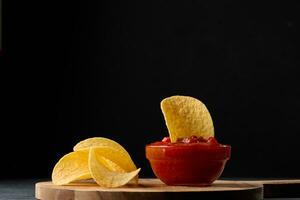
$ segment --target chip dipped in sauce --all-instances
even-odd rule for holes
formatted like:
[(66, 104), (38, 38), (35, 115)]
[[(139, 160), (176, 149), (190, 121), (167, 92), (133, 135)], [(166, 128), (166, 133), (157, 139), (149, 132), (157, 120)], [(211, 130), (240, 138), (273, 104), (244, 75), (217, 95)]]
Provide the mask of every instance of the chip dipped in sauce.
[(214, 135), (214, 129), (211, 117), (205, 105), (200, 101), (192, 97), (182, 96), (173, 96), (162, 100), (161, 105), (170, 137), (165, 137), (160, 141), (146, 145), (146, 157), (149, 161), (154, 174), (165, 183), (168, 185), (194, 185), (205, 186), (210, 185), (221, 176), (226, 163), (229, 159), (231, 154), (231, 146), (219, 144)]

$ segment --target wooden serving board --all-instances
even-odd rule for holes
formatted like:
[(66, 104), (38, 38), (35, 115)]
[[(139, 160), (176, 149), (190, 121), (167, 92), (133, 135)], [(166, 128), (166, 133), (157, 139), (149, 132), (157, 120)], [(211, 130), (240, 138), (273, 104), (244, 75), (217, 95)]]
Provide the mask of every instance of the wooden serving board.
[(181, 199), (211, 198), (230, 199), (259, 200), (264, 198), (262, 197), (286, 197), (284, 198), (300, 197), (300, 180), (267, 180), (245, 181), (220, 180), (215, 181), (213, 185), (208, 187), (186, 186), (167, 186), (157, 179), (139, 179), (139, 185), (130, 184), (119, 188), (102, 188), (92, 182), (81, 182), (70, 184), (66, 186), (58, 186), (54, 185), (50, 182), (40, 182), (36, 184), (36, 198), (42, 200), (100, 200), (104, 199), (111, 200), (129, 200), (143, 199), (166, 200), (170, 199), (174, 200)]
[(251, 184), (256, 183), (254, 184), (259, 184), (263, 185), (263, 190), (265, 199), (266, 198), (300, 198), (300, 181), (299, 179), (296, 179), (292, 180), (262, 180), (250, 181), (246, 181), (246, 182)]
[(36, 198), (42, 200), (103, 200), (101, 199), (110, 200), (136, 200), (140, 199), (147, 200), (165, 200), (194, 199), (201, 198), (206, 199), (210, 198), (217, 199), (230, 199), (259, 200), (263, 199), (263, 186), (259, 183), (251, 183), (240, 181), (223, 181), (221, 180), (215, 181), (213, 185), (208, 187), (186, 186), (168, 186), (157, 179), (139, 179), (139, 185), (127, 184), (126, 186), (117, 188), (103, 188), (91, 182), (70, 184), (66, 186), (58, 186), (54, 185), (50, 182), (40, 182), (36, 184)]

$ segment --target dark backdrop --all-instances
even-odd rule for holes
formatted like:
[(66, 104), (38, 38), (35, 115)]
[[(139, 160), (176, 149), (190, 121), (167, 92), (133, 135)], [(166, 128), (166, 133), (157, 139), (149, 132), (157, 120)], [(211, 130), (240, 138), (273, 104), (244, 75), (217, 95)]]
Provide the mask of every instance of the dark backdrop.
[(232, 145), (232, 157), (224, 172), (223, 177), (299, 177), (299, 131), (300, 112), (299, 66), (300, 62), (299, 49), (299, 4), (279, 3), (256, 3), (252, 1), (148, 1), (106, 1), (98, 1), (62, 3), (53, 1), (25, 2), (4, 1), (3, 43), (4, 47), (1, 57), (1, 69), (8, 70), (2, 73), (4, 82), (3, 99), (3, 115), (5, 119), (1, 131), (1, 177), (8, 178), (33, 177), (50, 177), (53, 166), (61, 156), (71, 151), (74, 144), (83, 139), (95, 136), (109, 137), (121, 143), (129, 151), (137, 165), (142, 168), (141, 176), (145, 177), (154, 176), (144, 154), (145, 144), (158, 140), (167, 135), (167, 131), (160, 108), (160, 101), (165, 97), (176, 94), (193, 96), (203, 101), (209, 109), (214, 120), (216, 137), (220, 142)]

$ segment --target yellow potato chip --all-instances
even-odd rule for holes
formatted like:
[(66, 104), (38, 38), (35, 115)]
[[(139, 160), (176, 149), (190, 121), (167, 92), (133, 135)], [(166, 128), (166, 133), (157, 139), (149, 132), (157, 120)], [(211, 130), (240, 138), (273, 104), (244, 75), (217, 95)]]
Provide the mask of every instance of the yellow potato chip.
[[(116, 172), (129, 172), (133, 171), (137, 169), (129, 154), (122, 151), (119, 151), (113, 148), (109, 147), (101, 147), (97, 146), (99, 147), (93, 147), (94, 150), (98, 160), (103, 165), (111, 171)], [(138, 181), (138, 176), (135, 176), (133, 180), (137, 185)]]
[(204, 104), (199, 100), (195, 98), (187, 96), (172, 96), (167, 98), (166, 98), (161, 101), (161, 107), (166, 123), (170, 136), (171, 142), (176, 142), (178, 138), (188, 137), (193, 135), (200, 136), (207, 138), (214, 135), (214, 129), (212, 119), (209, 112)]
[(125, 170), (115, 163), (107, 158), (100, 156), (99, 157), (99, 161), (107, 168), (112, 171), (119, 172), (126, 172)]
[(89, 155), (89, 167), (92, 177), (97, 183), (99, 185), (103, 187), (118, 187), (126, 184), (135, 177), (136, 177), (140, 170), (140, 168), (130, 172), (126, 172), (124, 173), (111, 171), (102, 164), (101, 160), (99, 160), (99, 148), (90, 148)]
[[(93, 147), (93, 151), (97, 157), (101, 159), (103, 157), (106, 159), (110, 160), (112, 162), (109, 162), (101, 160), (101, 163), (110, 170), (112, 171), (121, 172), (123, 172), (119, 170), (119, 167), (125, 171), (126, 172), (128, 172), (133, 171), (137, 169), (134, 163), (128, 153), (126, 153), (122, 152), (110, 147)], [(114, 164), (116, 164), (117, 168), (116, 169)]]
[(140, 169), (137, 169), (130, 156), (126, 150), (121, 145), (114, 141), (106, 138), (99, 137), (97, 138), (90, 138), (80, 142), (74, 147), (74, 152), (68, 154), (61, 158), (55, 166), (52, 173), (52, 180), (55, 185), (64, 185), (74, 181), (93, 178), (100, 185), (106, 187), (117, 187), (125, 184), (132, 180), (137, 183), (138, 179), (138, 173)]
[[(82, 141), (81, 141), (74, 146), (73, 150), (76, 151), (87, 151), (90, 149), (88, 148), (97, 147), (109, 147), (105, 149), (105, 148), (98, 150), (98, 153), (101, 153), (102, 157), (102, 158), (99, 159), (101, 160), (103, 165), (112, 171), (119, 172), (121, 173), (123, 168), (125, 173), (126, 172), (132, 171), (137, 169), (130, 156), (126, 149), (118, 143), (110, 139), (102, 137), (96, 137), (92, 138), (89, 138)], [(134, 180), (137, 184), (138, 180), (138, 176), (137, 175), (134, 179)], [(115, 152), (118, 151), (122, 153)], [(115, 156), (118, 155), (117, 157)]]
[(73, 148), (74, 151), (87, 150), (92, 147), (104, 146), (104, 147), (106, 146), (117, 149), (117, 150), (122, 151), (127, 153), (127, 151), (118, 143), (110, 139), (102, 137), (92, 137), (94, 138), (89, 138), (79, 142)]
[(90, 179), (92, 177), (91, 176), (88, 165), (88, 152), (86, 151), (81, 151), (77, 152), (72, 152), (68, 154), (67, 154), (60, 159), (55, 166), (52, 173), (52, 180), (55, 185), (64, 185), (74, 181), (86, 179)]

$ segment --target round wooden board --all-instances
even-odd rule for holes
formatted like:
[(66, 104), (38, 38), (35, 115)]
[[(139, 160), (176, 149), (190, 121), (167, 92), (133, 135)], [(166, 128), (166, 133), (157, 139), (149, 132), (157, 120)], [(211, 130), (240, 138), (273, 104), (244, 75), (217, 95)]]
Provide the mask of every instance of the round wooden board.
[(44, 200), (103, 200), (101, 199), (110, 200), (135, 200), (139, 199), (148, 200), (152, 199), (159, 200), (168, 200), (187, 199), (208, 198), (231, 199), (258, 200), (263, 199), (263, 188), (262, 184), (253, 183), (249, 183), (241, 181), (223, 181), (219, 180), (214, 182), (214, 184), (208, 187), (186, 186), (168, 186), (157, 179), (139, 179), (139, 185), (127, 184), (126, 186), (117, 188), (103, 188), (91, 182), (79, 183), (75, 183), (64, 186), (58, 186), (54, 185), (50, 182), (40, 182), (36, 184), (36, 191), (35, 195), (37, 199)]
[(248, 181), (244, 181), (251, 184), (254, 183), (259, 184), (263, 184), (264, 198), (300, 198), (300, 179), (292, 179), (282, 180), (278, 180), (274, 179), (276, 180), (262, 180)]

